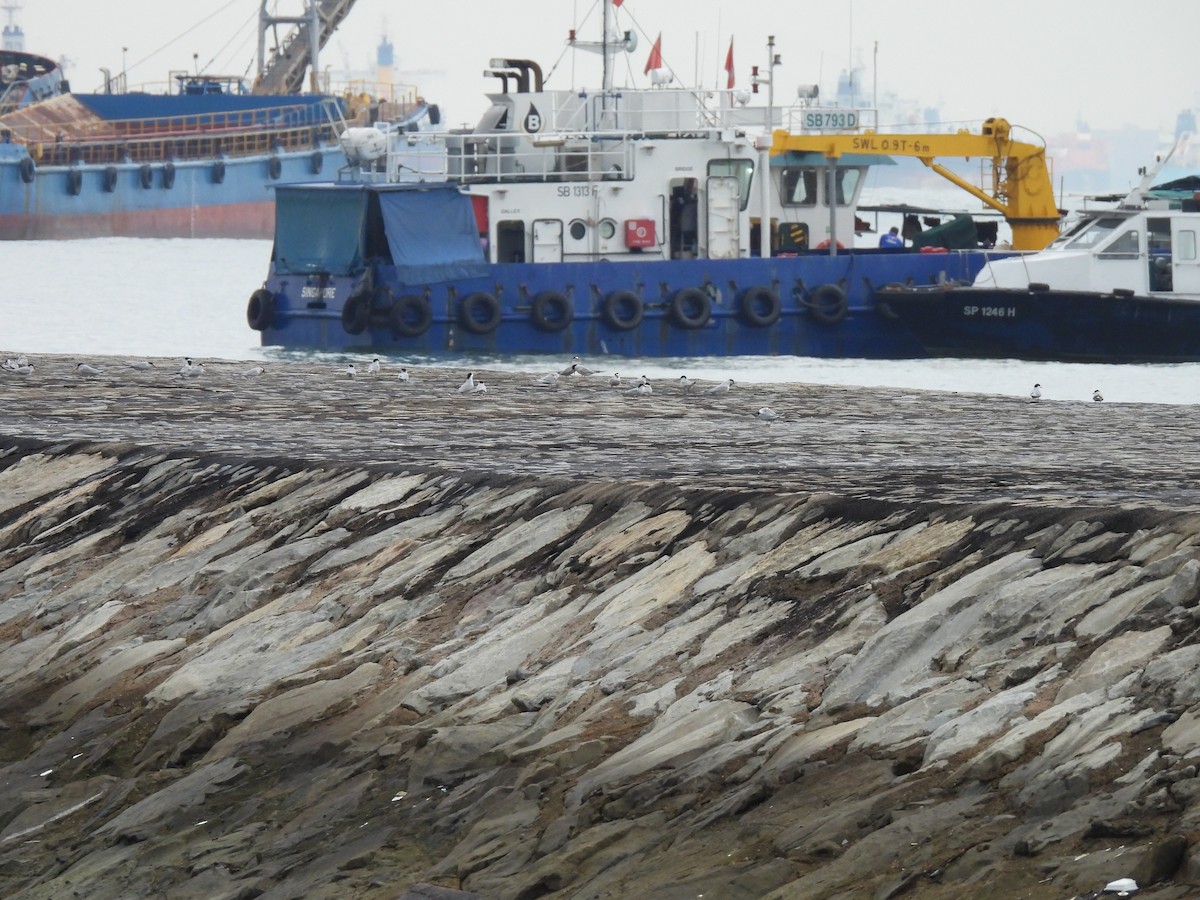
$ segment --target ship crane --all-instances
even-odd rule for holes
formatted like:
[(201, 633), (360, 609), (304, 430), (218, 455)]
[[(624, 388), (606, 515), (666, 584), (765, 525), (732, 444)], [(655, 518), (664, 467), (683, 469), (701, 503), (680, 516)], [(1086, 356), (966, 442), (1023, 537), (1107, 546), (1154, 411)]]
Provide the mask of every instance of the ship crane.
[[(776, 155), (790, 151), (820, 153), (830, 162), (847, 153), (877, 153), (892, 156), (915, 157), (934, 171), (1003, 215), (1011, 227), (1013, 248), (1019, 250), (1041, 250), (1058, 236), (1061, 214), (1056, 205), (1044, 147), (1012, 140), (1010, 123), (1001, 118), (990, 118), (984, 122), (980, 133), (962, 132), (951, 134), (885, 134), (869, 132), (858, 134), (793, 134), (783, 131), (773, 132), (771, 154)], [(991, 160), (991, 193), (977, 187), (935, 161), (939, 157), (980, 157)]]
[[(260, 14), (257, 76), (252, 89), (253, 94), (290, 94), (303, 92), (305, 71), (311, 66), (309, 90), (313, 93), (320, 93), (318, 84), (319, 52), (354, 5), (355, 0), (306, 0), (304, 15), (280, 16), (269, 13), (267, 7), (269, 0), (262, 0)], [(296, 26), (279, 44), (268, 59), (266, 43), (268, 29), (280, 24), (291, 24)]]

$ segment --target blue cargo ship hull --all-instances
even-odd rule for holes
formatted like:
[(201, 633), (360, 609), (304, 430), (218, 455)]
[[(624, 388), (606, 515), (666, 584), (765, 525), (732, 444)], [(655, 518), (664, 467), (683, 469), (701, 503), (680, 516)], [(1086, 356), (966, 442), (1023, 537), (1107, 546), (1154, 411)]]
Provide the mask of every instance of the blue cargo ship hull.
[(19, 161), (22, 155), (14, 145), (0, 145), (0, 239), (15, 240), (110, 237), (217, 237), (270, 238), (274, 221), (274, 186), (279, 183), (326, 180), (346, 163), (344, 153), (337, 147), (235, 158), (97, 165), (39, 166), (28, 184), (22, 179)]

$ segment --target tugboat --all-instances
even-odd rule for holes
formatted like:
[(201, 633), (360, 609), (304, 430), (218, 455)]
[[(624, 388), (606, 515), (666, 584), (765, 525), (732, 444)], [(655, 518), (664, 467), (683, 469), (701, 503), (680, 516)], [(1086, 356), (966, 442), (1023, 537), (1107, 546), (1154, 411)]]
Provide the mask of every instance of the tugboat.
[[(270, 237), (274, 219), (273, 188), (276, 184), (323, 180), (347, 162), (339, 137), (349, 119), (382, 120), (403, 131), (435, 126), (438, 109), (413, 96), (345, 94), (334, 95), (318, 90), (318, 52), (354, 4), (354, 0), (308, 0), (302, 17), (272, 16), (263, 0), (259, 24), (259, 74), (252, 85), (240, 77), (202, 72), (170, 72), (168, 93), (129, 90), (124, 73), (106, 76), (103, 92), (71, 93), (54, 61), (16, 52), (0, 57), (0, 240), (108, 237)], [(272, 54), (266, 51), (267, 30), (281, 23), (295, 26)]]
[(876, 295), (880, 309), (908, 327), (931, 355), (943, 356), (1116, 363), (1160, 363), (1200, 361), (1200, 194), (1196, 185), (1182, 192), (1177, 182), (1151, 187), (1168, 154), (1114, 209), (1090, 211), (1041, 252), (1021, 258), (990, 262), (967, 287), (948, 285), (931, 288), (882, 288)]
[[(247, 319), (267, 346), (334, 351), (374, 349), (398, 354), (499, 353), (605, 353), (632, 356), (747, 355), (900, 358), (926, 355), (911, 333), (874, 309), (873, 288), (888, 283), (930, 284), (971, 279), (986, 261), (983, 250), (846, 249), (855, 236), (857, 205), (869, 167), (898, 155), (931, 157), (944, 151), (919, 135), (833, 134), (858, 124), (858, 111), (820, 107), (816, 88), (801, 89), (797, 107), (808, 133), (784, 131), (773, 97), (774, 40), (768, 40), (768, 69), (753, 82), (769, 87), (767, 108), (749, 106), (751, 93), (734, 90), (732, 64), (727, 90), (674, 89), (656, 44), (646, 69), (655, 85), (648, 89), (614, 88), (615, 58), (636, 48), (636, 34), (616, 27), (617, 3), (605, 0), (601, 41), (588, 43), (571, 34), (570, 47), (600, 54), (604, 73), (599, 90), (547, 90), (541, 67), (526, 59), (493, 59), (489, 75), (501, 84), (477, 128), (430, 137), (392, 133), (386, 141), (357, 130), (344, 136), (350, 164), (335, 182), (278, 187), (274, 249), (266, 281), (250, 298)], [(954, 154), (987, 157), (1008, 205), (977, 189), (973, 190), (1009, 215), (1017, 249), (1039, 249), (1058, 232), (1043, 149), (1013, 141), (1006, 122), (997, 118), (976, 134), (945, 136)], [(841, 138), (860, 140), (858, 149), (843, 147)]]

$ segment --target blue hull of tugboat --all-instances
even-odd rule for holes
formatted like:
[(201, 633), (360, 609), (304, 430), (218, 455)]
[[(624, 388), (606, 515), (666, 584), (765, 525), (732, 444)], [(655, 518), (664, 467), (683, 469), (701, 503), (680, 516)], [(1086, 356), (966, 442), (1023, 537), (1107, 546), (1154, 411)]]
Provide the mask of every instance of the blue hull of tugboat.
[(1166, 363), (1200, 361), (1200, 302), (1182, 297), (1134, 295), (1128, 291), (1109, 295), (1082, 291), (963, 288), (879, 292), (877, 300), (882, 311), (896, 316), (919, 340), (930, 356), (965, 358), (1005, 358), (1044, 361), (1127, 363)]
[[(766, 259), (656, 261), (648, 263), (518, 263), (489, 265), (485, 276), (427, 285), (402, 284), (388, 267), (379, 267), (371, 313), (348, 332), (344, 311), (353, 287), (351, 280), (277, 274), (274, 265), (266, 284), (272, 300), (269, 316), (251, 304), (251, 324), (261, 326), (263, 345), (326, 351), (373, 351), (397, 354), (609, 354), (633, 357), (792, 355), (832, 358), (920, 358), (929, 354), (904, 325), (879, 313), (873, 299), (873, 287), (895, 282), (924, 285), (950, 280), (969, 283), (988, 258), (984, 251), (955, 251), (934, 254), (867, 250)], [(698, 288), (710, 297), (710, 314), (705, 322), (682, 324), (672, 312), (672, 301), (680, 291)], [(616, 292), (630, 292), (642, 301), (641, 322), (629, 329), (614, 326), (605, 301)], [(499, 322), (482, 334), (464, 313), (464, 300), (480, 293), (497, 299)], [(396, 299), (407, 295), (427, 298), (428, 319), (399, 324), (410, 334), (399, 333), (393, 310)], [(535, 299), (547, 293), (563, 297), (571, 312), (550, 322), (537, 315)], [(748, 313), (743, 307), (749, 290), (769, 287), (779, 299), (777, 317), (769, 303)], [(836, 286), (846, 300), (839, 307), (836, 292), (819, 291), (824, 286)]]

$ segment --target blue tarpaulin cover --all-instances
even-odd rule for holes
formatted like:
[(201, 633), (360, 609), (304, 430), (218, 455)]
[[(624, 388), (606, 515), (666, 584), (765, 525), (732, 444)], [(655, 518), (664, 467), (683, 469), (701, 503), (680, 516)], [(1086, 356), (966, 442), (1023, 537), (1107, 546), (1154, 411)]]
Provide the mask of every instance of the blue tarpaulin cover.
[(485, 276), (487, 268), (470, 199), (452, 186), (381, 191), (379, 197), (389, 246), (399, 282), (409, 285), (423, 284)]
[(361, 187), (341, 188), (300, 186), (292, 188), (284, 186), (276, 189), (275, 268), (278, 273), (303, 274), (318, 271), (344, 276), (362, 265), (361, 245), (367, 209), (368, 193)]

